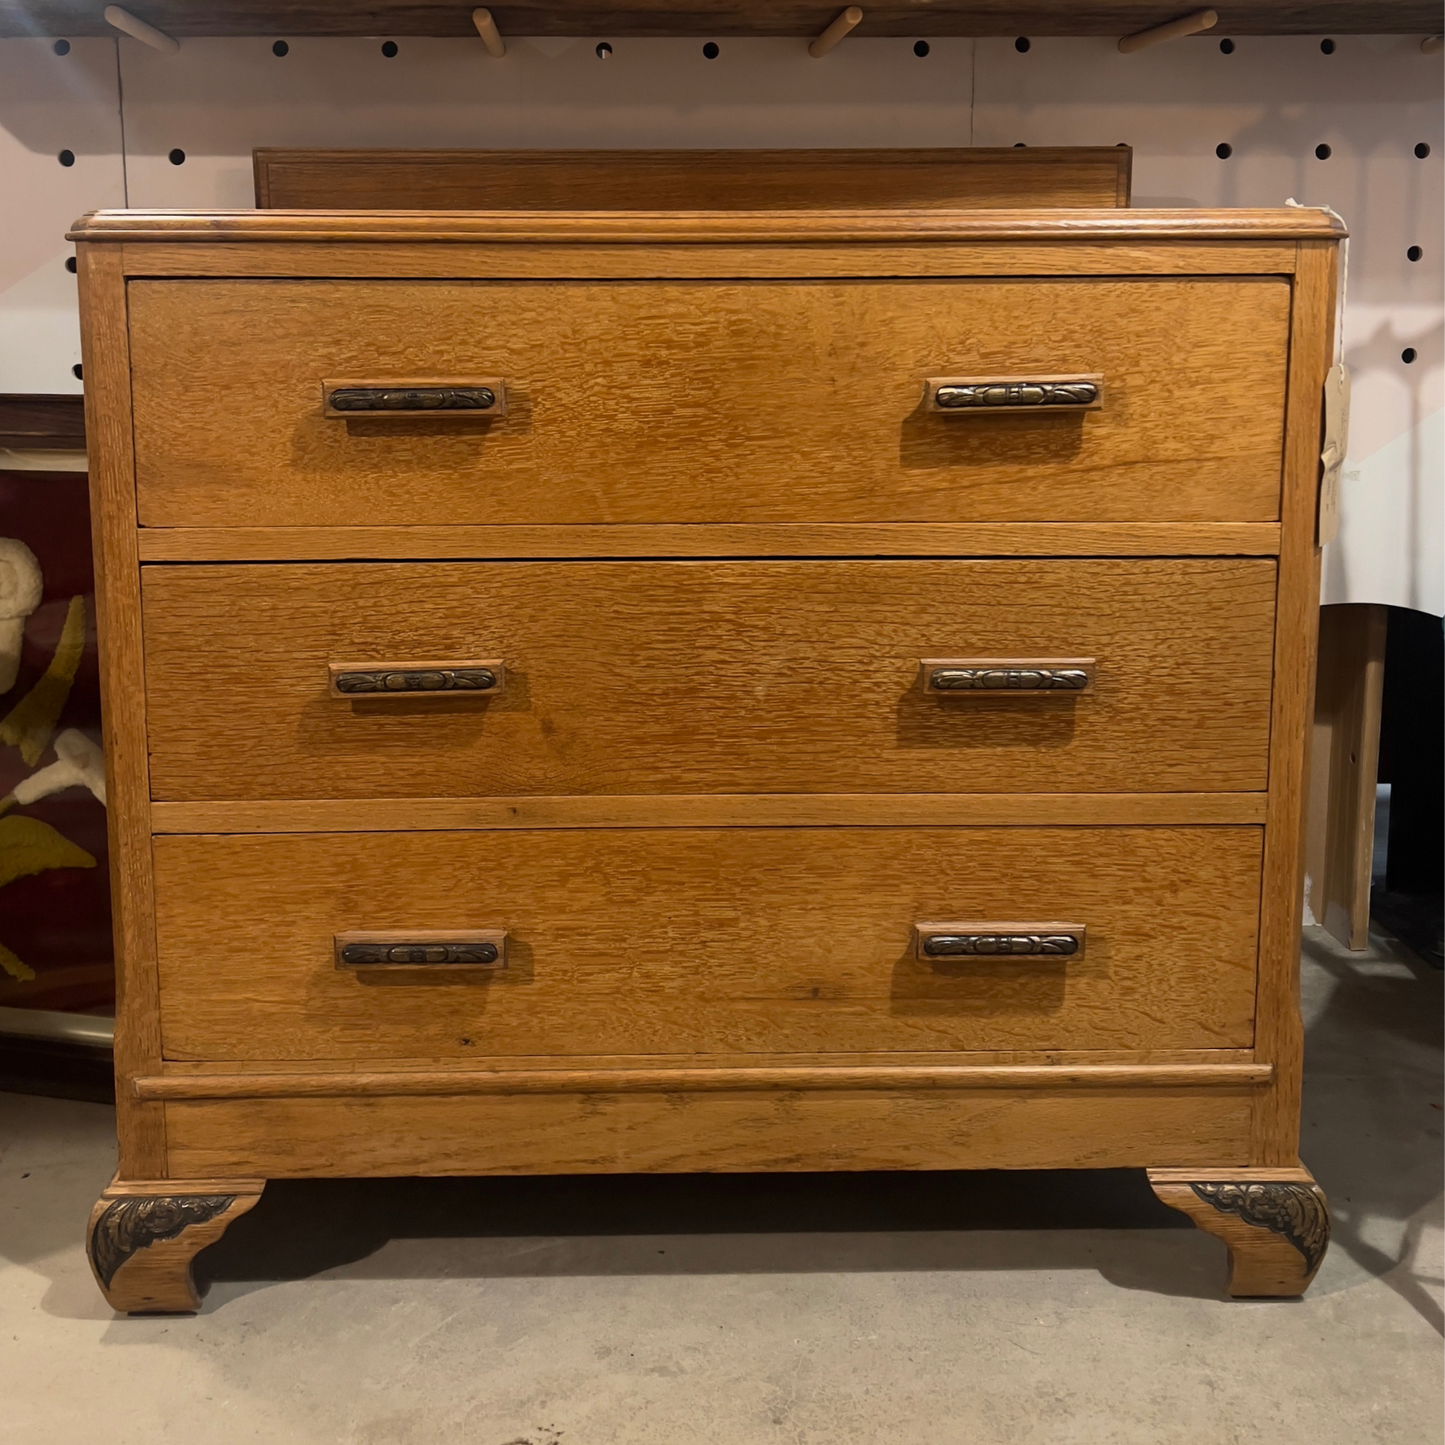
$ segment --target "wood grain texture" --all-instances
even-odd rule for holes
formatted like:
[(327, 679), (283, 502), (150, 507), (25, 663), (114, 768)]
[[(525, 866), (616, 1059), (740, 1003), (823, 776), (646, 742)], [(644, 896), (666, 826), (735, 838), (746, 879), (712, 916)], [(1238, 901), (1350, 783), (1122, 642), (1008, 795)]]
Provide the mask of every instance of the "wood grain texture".
[(116, 1310), (133, 1314), (190, 1313), (199, 1309), (200, 1299), (190, 1270), (197, 1253), (217, 1241), (234, 1220), (255, 1206), (265, 1185), (261, 1180), (162, 1180), (114, 1183), (102, 1193), (92, 1212), (87, 1233), (87, 1255), (93, 1274), (108, 1303)]
[[(331, 240), (322, 245), (305, 235), (276, 241), (250, 239), (243, 245), (192, 237), (173, 245), (162, 238), (134, 240), (121, 246), (127, 276), (325, 278), (544, 279), (592, 277), (617, 279), (692, 278), (785, 278), (878, 276), (953, 277), (966, 276), (1291, 275), (1297, 262), (1297, 244), (1286, 235), (1274, 238), (1169, 236), (1140, 240), (1122, 234), (1003, 236), (1004, 246), (985, 236), (962, 240), (914, 238), (901, 245), (881, 230), (876, 240), (790, 240), (761, 237), (752, 241), (676, 240), (634, 244), (619, 236), (588, 241), (555, 237), (521, 244), (504, 239), (478, 241), (459, 234), (440, 247), (406, 234), (379, 240)], [(1007, 218), (1033, 213), (989, 213)]]
[(166, 1102), (171, 1166), (178, 1172), (248, 1172), (277, 1177), (704, 1171), (991, 1168), (1136, 1167), (1160, 1160), (1216, 1167), (1247, 1159), (1250, 1089), (1031, 1091), (1027, 1090), (696, 1094), (545, 1095), (521, 1097), (226, 1100)]
[(465, 829), (727, 827), (815, 826), (1116, 825), (1263, 824), (1266, 814), (1267, 794), (1260, 793), (1068, 794), (701, 794), (470, 798), (386, 798), (253, 801), (227, 799), (205, 802), (155, 802), (151, 808), (151, 828), (154, 833), (240, 833), (422, 831)]
[(768, 209), (1094, 207), (1129, 205), (1132, 148), (1086, 147), (775, 150), (310, 150), (259, 148), (253, 152), (256, 204), (261, 209), (556, 210), (757, 210)]
[(313, 1072), (164, 1075), (134, 1080), (135, 1096), (149, 1100), (329, 1097), (463, 1097), (486, 1094), (739, 1092), (765, 1090), (1147, 1088), (1241, 1087), (1268, 1081), (1270, 1067), (1248, 1063), (1211, 1064), (1049, 1065), (980, 1066), (976, 1065), (824, 1065), (820, 1066), (566, 1069), (420, 1070), (385, 1072)]
[(1329, 1214), (1324, 1194), (1307, 1170), (1299, 1168), (1216, 1170), (1204, 1175), (1190, 1169), (1148, 1169), (1150, 1186), (1162, 1202), (1188, 1215), (1197, 1227), (1222, 1239), (1229, 1251), (1228, 1293), (1235, 1298), (1298, 1297), (1308, 1288), (1322, 1261), (1329, 1242)]
[[(248, 282), (131, 283), (139, 507), (146, 525), (227, 524), (1006, 520), (1271, 520), (1277, 513), (1287, 288), (1282, 281), (1021, 282), (673, 283), (658, 286)], [(487, 424), (326, 419), (316, 405), (321, 375), (492, 371), (509, 377), (512, 415)], [(1096, 368), (1108, 376), (1112, 404), (1095, 416), (979, 417), (966, 425), (920, 412), (923, 378), (947, 359), (960, 371)]]
[(1303, 906), (1304, 821), (1307, 804), (1308, 752), (1314, 697), (1318, 625), (1320, 553), (1314, 538), (1320, 471), (1324, 375), (1333, 361), (1338, 248), (1323, 243), (1302, 242), (1291, 315), (1290, 368), (1282, 509), (1282, 538), (1277, 611), (1269, 795), (1262, 908), (1257, 1043), (1261, 1058), (1276, 1064), (1275, 1081), (1257, 1097), (1253, 1162), (1268, 1165), (1297, 1164), (1303, 1034), (1299, 1003), (1300, 932)]
[(0, 394), (0, 447), (21, 450), (84, 450), (86, 443), (84, 415), (84, 398), (78, 394)]
[(1280, 544), (1278, 523), (1164, 523), (1102, 524), (1008, 523), (684, 525), (301, 527), (185, 527), (140, 529), (139, 549), (141, 561), (241, 561), (470, 559), (710, 556), (1029, 556), (1276, 555)]
[(126, 293), (117, 246), (83, 247), (78, 260), (83, 365), (86, 369), (85, 430), (92, 452), (89, 468), (92, 538), (104, 741), (116, 991), (115, 1061), (118, 1097), (119, 1168), (130, 1177), (161, 1178), (165, 1173), (164, 1119), (160, 1107), (136, 1103), (125, 1086), (135, 1074), (154, 1072), (161, 1055), (153, 912), (153, 885), (148, 806), (150, 789), (146, 743), (146, 708), (135, 507)]
[(1388, 608), (1380, 604), (1347, 604), (1325, 607), (1320, 610), (1319, 655), (1314, 706), (1306, 860), (1310, 907), (1317, 921), (1337, 940), (1354, 951), (1367, 948)]
[[(352, 798), (592, 793), (1250, 791), (1265, 785), (1275, 564), (1264, 559), (1179, 560), (654, 562), (154, 567), (143, 569), (153, 797), (159, 800)], [(494, 656), (505, 660), (509, 685), (497, 698), (343, 701), (326, 696), (329, 661), (364, 656)], [(925, 694), (918, 658), (955, 654), (964, 638), (980, 656), (1094, 656), (1099, 678), (1091, 695), (976, 701)]]
[[(517, 0), (490, 9), (501, 35), (636, 36), (657, 35), (814, 37), (841, 7), (811, 0), (687, 0), (636, 0), (624, 5), (551, 0)], [(467, 7), (426, 0), (379, 0), (363, 9), (339, 0), (225, 0), (199, 9), (187, 0), (149, 0), (144, 15), (165, 33), (181, 36), (276, 35), (465, 36), (480, 47)], [(1021, 4), (989, 0), (890, 0), (867, 6), (855, 36), (1032, 35), (1121, 35), (1168, 21), (1180, 13), (1179, 0), (1027, 0)], [(1429, 34), (1439, 30), (1439, 13), (1423, 0), (1238, 0), (1218, 6), (1221, 33), (1247, 34), (1390, 33)], [(0, 35), (114, 35), (89, 0), (6, 0), (0, 7)], [(799, 45), (800, 62), (808, 63), (804, 45)]]
[[(164, 1046), (168, 1059), (498, 1059), (527, 1055), (978, 1049), (1228, 1048), (1252, 1043), (1259, 829), (993, 829), (575, 831), (159, 837), (156, 841)], [(412, 927), (507, 930), (510, 967), (488, 981), (447, 986), (373, 986), (333, 968), (334, 933)], [(1088, 925), (1090, 945), (1085, 959), (917, 961), (911, 944), (916, 920), (952, 917), (1069, 917)]]
[(892, 210), (665, 212), (507, 211), (475, 212), (209, 210), (190, 212), (135, 209), (93, 211), (80, 218), (66, 235), (70, 241), (261, 242), (492, 242), (496, 243), (599, 242), (632, 246), (677, 243), (686, 245), (953, 241), (1122, 240), (1134, 246), (1156, 241), (1339, 239), (1347, 230), (1334, 212), (1308, 207), (1260, 209), (1135, 208), (970, 211)]
[[(1271, 521), (1277, 516), (1289, 286), (1280, 278), (1178, 280), (555, 283), (132, 281), (130, 295), (139, 513), (145, 526), (210, 525), (911, 521)], [(490, 422), (327, 419), (318, 405), (322, 377), (337, 375), (497, 374), (508, 378), (509, 415)], [(922, 410), (924, 378), (942, 371), (1016, 373), (1103, 372), (1110, 401), (1091, 414), (944, 418)]]

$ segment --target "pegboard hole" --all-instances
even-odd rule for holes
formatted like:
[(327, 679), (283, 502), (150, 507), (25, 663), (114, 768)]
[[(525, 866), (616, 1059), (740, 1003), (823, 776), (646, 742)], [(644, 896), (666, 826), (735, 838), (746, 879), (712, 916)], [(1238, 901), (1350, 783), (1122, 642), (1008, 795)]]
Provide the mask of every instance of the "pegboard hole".
[(1031, 47), (1031, 41), (1026, 37), (1018, 37), (1014, 43), (1014, 48), (1021, 53), (1025, 53), (1029, 51)]
[(706, 42), (702, 48), (702, 52), (705, 58), (710, 60), (718, 57), (720, 53), (720, 48), (716, 42)]
[(931, 47), (927, 41), (919, 40), (913, 44), (913, 52), (918, 58), (923, 58), (929, 55)]
[(1330, 158), (1332, 154), (1332, 148), (1327, 144), (1321, 144), (1316, 146), (1314, 153), (1317, 159), (1322, 160), (1326, 160)]
[(1401, 360), (1406, 364), (1412, 364), (1417, 358), (1417, 352), (1415, 348), (1407, 347), (1401, 352)]
[(1232, 39), (1225, 38), (1219, 42), (1219, 48), (1222, 53), (1227, 55), (1233, 53), (1235, 49), (1235, 44)]
[(75, 378), (79, 380), (83, 380), (83, 367), (81, 363), (77, 363), (72, 366), (72, 373)]
[(273, 55), (280, 57), (286, 56), (289, 52), (289, 44), (283, 40), (276, 40), (271, 47)]
[(1228, 143), (1221, 143), (1216, 146), (1215, 151), (1216, 156), (1221, 159), (1227, 159), (1231, 157), (1233, 153), (1232, 145)]
[(1407, 259), (1412, 262), (1417, 262), (1421, 260), (1423, 256), (1423, 249), (1418, 245), (1412, 245), (1407, 250)]
[(186, 153), (181, 148), (174, 148), (169, 152), (168, 157), (171, 164), (177, 166), (184, 164), (186, 157)]
[(64, 167), (70, 167), (74, 165), (76, 159), (74, 153), (68, 149), (64, 149), (58, 153), (57, 159), (60, 165)]
[(1323, 54), (1329, 55), (1335, 53), (1336, 45), (1333, 39), (1325, 38), (1320, 43), (1320, 49)]
[(78, 269), (76, 256), (66, 257), (65, 268), (70, 274), (76, 274)]
[(595, 51), (598, 58), (604, 60), (610, 58), (613, 53), (613, 48), (608, 42), (602, 42), (597, 45)]
[(388, 58), (394, 58), (399, 52), (399, 47), (395, 41), (387, 41), (382, 44), (381, 49), (382, 55)]
[(71, 51), (71, 45), (69, 41), (65, 39), (57, 39), (53, 45), (53, 52), (58, 56), (65, 56)]
[(1417, 158), (1424, 159), (1428, 157), (1431, 153), (1431, 147), (1426, 143), (1421, 142), (1415, 145), (1414, 150), (1414, 154)]

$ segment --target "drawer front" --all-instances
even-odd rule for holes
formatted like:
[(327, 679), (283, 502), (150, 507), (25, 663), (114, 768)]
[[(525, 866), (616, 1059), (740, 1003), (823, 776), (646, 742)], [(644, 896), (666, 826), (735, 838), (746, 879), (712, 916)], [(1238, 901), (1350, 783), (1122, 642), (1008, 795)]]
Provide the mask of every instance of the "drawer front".
[[(146, 567), (142, 573), (152, 794), (166, 800), (696, 793), (1250, 791), (1266, 786), (1275, 563), (1263, 559), (442, 563)], [(1088, 674), (1084, 690), (933, 690), (934, 681), (965, 682), (978, 661), (1048, 662), (1056, 672)], [(1038, 682), (1023, 665), (994, 681)]]
[[(482, 282), (205, 280), (132, 282), (129, 289), (138, 505), (143, 525), (831, 522), (1006, 520), (1268, 521), (1277, 518), (1290, 287), (1283, 278), (1001, 280)], [(924, 397), (928, 380), (1100, 376), (1103, 406), (1074, 414), (929, 410)], [(348, 388), (471, 378), (501, 383), (495, 415), (347, 416), (323, 405), (323, 383), (344, 381)]]
[[(173, 1060), (471, 1059), (562, 1056), (1245, 1047), (1251, 1045), (1262, 830), (1255, 828), (1043, 828), (582, 830), (160, 837), (154, 840), (163, 1050)], [(357, 933), (407, 942), (418, 932), (505, 936), (504, 967), (339, 966), (338, 940)], [(945, 921), (968, 937), (1059, 935), (1062, 923), (1084, 931), (1082, 948), (995, 956), (979, 951), (920, 957), (918, 925)]]

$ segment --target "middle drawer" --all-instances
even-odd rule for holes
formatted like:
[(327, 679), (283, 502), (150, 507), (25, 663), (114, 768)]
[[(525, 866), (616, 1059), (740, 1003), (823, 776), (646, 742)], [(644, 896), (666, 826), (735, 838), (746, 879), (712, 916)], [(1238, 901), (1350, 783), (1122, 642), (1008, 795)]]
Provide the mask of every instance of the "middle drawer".
[[(1269, 559), (644, 561), (150, 566), (142, 570), (152, 796), (167, 800), (697, 793), (1247, 791), (1265, 788), (1276, 565)], [(930, 692), (924, 659), (1012, 664), (1092, 658), (1093, 685), (1085, 692)], [(328, 670), (341, 665), (378, 670), (484, 660), (503, 664), (496, 692), (336, 696)]]

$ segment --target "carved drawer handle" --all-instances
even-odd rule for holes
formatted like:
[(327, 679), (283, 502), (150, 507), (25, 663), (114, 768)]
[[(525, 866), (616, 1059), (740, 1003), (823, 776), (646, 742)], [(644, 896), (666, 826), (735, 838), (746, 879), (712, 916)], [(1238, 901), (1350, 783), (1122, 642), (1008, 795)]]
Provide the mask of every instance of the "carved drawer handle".
[(333, 418), (377, 416), (392, 417), (504, 417), (507, 410), (505, 384), (501, 378), (418, 380), (326, 380), (322, 382), (324, 415)]
[(965, 377), (929, 378), (925, 384), (925, 410), (946, 415), (975, 415), (1005, 412), (1073, 412), (1099, 409), (1103, 403), (1103, 376), (1098, 374), (1065, 376)]
[(1094, 687), (1096, 663), (1094, 658), (1066, 659), (925, 659), (920, 662), (925, 692), (951, 696), (1077, 695), (1091, 693)]
[(505, 666), (500, 660), (483, 661), (329, 664), (330, 694), (335, 697), (358, 698), (400, 697), (410, 699), (419, 697), (494, 694), (502, 690), (505, 679)]
[(925, 960), (949, 958), (1059, 958), (1082, 955), (1086, 926), (1062, 923), (987, 922), (983, 923), (920, 923), (915, 925), (916, 952), (919, 958)]
[(453, 932), (414, 930), (394, 933), (356, 932), (336, 935), (333, 940), (336, 968), (344, 970), (386, 971), (442, 968), (452, 971), (479, 969), (493, 971), (506, 968), (506, 934), (504, 930), (488, 930), (477, 932)]

